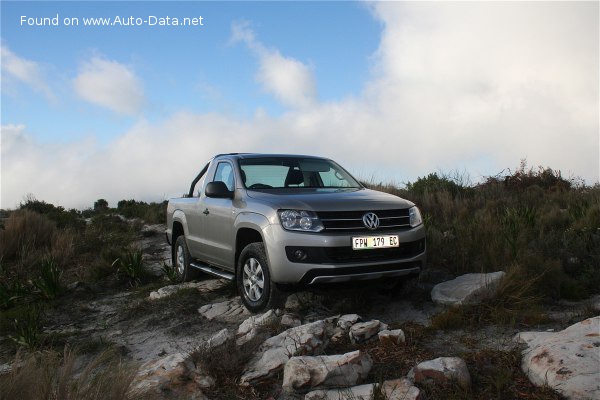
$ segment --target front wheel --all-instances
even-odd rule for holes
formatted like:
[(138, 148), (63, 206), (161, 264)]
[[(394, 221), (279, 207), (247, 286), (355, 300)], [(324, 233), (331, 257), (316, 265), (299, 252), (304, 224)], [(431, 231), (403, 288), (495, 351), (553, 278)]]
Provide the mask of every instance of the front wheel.
[(258, 242), (247, 245), (242, 251), (237, 263), (236, 280), (237, 286), (242, 302), (246, 308), (252, 312), (256, 312), (272, 308), (279, 308), (283, 303), (284, 297), (275, 284), (271, 280), (266, 254), (263, 243)]

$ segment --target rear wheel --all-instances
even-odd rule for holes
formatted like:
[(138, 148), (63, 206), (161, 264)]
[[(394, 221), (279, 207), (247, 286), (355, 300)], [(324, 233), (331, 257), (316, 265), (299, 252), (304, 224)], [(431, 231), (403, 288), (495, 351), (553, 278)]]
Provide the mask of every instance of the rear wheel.
[(186, 241), (184, 235), (180, 235), (177, 239), (175, 243), (174, 251), (173, 256), (173, 265), (179, 282), (191, 281), (199, 276), (199, 271), (195, 270), (190, 264), (191, 258)]
[(261, 311), (265, 309), (278, 308), (282, 306), (286, 297), (281, 293), (276, 284), (271, 281), (269, 267), (263, 243), (258, 242), (247, 245), (242, 251), (238, 260), (236, 275), (236, 283), (242, 302), (247, 309), (253, 312)]

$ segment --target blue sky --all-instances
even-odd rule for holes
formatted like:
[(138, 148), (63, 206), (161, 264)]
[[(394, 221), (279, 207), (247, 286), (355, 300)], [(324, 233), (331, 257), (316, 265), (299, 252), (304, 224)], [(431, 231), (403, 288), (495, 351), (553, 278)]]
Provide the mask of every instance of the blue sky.
[[(254, 2), (2, 2), (2, 42), (12, 50), (17, 50), (20, 57), (39, 63), (56, 98), (50, 103), (32, 90), (21, 90), (10, 82), (6, 83), (12, 93), (3, 93), (2, 121), (21, 120), (41, 139), (51, 141), (71, 139), (94, 131), (103, 142), (120, 133), (141, 116), (113, 116), (111, 112), (81, 102), (70, 92), (69, 83), (82, 61), (94, 55), (121, 62), (133, 68), (146, 89), (146, 106), (140, 115), (148, 120), (156, 120), (182, 108), (194, 112), (225, 112), (243, 116), (252, 115), (257, 107), (262, 107), (272, 115), (282, 114), (283, 109), (273, 98), (257, 87), (253, 80), (256, 63), (247, 49), (230, 41), (232, 23), (246, 22), (272, 46), (314, 67), (313, 72), (319, 88), (319, 99), (326, 101), (358, 94), (369, 74), (369, 56), (377, 49), (380, 27), (363, 4), (351, 2), (293, 3)], [(83, 18), (152, 17), (190, 18), (203, 16), (203, 26), (127, 26), (97, 27), (84, 26)], [(59, 14), (60, 26), (30, 26), (21, 23), (21, 17), (53, 17)], [(80, 26), (64, 26), (62, 20), (74, 17), (79, 19)], [(352, 46), (339, 46), (340, 37), (350, 42)]]
[[(517, 166), (524, 157), (531, 166), (546, 165), (594, 184), (599, 176), (599, 11), (597, 2), (466, 2), (160, 2), (25, 2), (1, 1), (2, 78), (1, 97), (2, 138), (1, 207), (12, 208), (28, 193), (47, 201), (71, 207), (89, 207), (96, 198), (158, 200), (182, 193), (204, 161), (217, 152), (246, 151), (321, 154), (335, 159), (360, 177), (402, 183), (435, 171), (466, 171), (474, 181)], [(203, 26), (83, 26), (83, 18), (116, 18), (177, 17), (203, 17)], [(22, 26), (21, 17), (54, 17), (58, 14), (59, 26)], [(79, 26), (63, 26), (65, 17), (79, 18)]]

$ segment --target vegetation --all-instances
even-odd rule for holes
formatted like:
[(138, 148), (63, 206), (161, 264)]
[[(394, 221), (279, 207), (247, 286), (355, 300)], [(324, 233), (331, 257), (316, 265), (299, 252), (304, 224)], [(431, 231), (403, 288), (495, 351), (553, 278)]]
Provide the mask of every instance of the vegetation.
[(443, 268), (456, 275), (471, 272), (488, 272), (513, 269), (514, 282), (531, 282), (531, 293), (544, 299), (583, 299), (600, 292), (600, 186), (587, 187), (576, 181), (563, 178), (560, 172), (547, 168), (528, 168), (523, 161), (518, 169), (503, 177), (490, 177), (480, 184), (472, 186), (463, 174), (446, 175), (431, 174), (406, 185), (406, 189), (380, 184), (370, 184), (375, 188), (399, 195), (418, 204), (424, 216), (427, 238), (428, 265)]
[(0, 375), (0, 400), (19, 399), (27, 400), (48, 399), (65, 400), (86, 399), (90, 400), (99, 399), (114, 400), (136, 398), (131, 394), (127, 394), (135, 375), (135, 370), (126, 365), (113, 353), (109, 351), (103, 352), (86, 365), (80, 373), (75, 369), (76, 354), (70, 348), (65, 348), (62, 354), (52, 350), (36, 352), (25, 355), (18, 354), (13, 363), (13, 370), (7, 374)]
[[(428, 264), (450, 275), (478, 272), (506, 271), (495, 299), (479, 305), (448, 309), (432, 318), (430, 327), (403, 324), (408, 344), (392, 348), (375, 344), (363, 345), (376, 362), (368, 381), (377, 382), (402, 375), (418, 362), (441, 355), (424, 344), (435, 339), (436, 331), (490, 325), (535, 325), (545, 321), (543, 303), (563, 299), (579, 300), (600, 293), (600, 186), (588, 187), (549, 168), (530, 168), (524, 163), (504, 176), (489, 177), (479, 184), (472, 184), (466, 174), (433, 173), (409, 183), (403, 188), (381, 184), (368, 185), (401, 196), (418, 204), (424, 216), (427, 239)], [(67, 287), (75, 281), (82, 281), (100, 291), (135, 290), (140, 299), (158, 286), (146, 272), (143, 253), (135, 243), (142, 238), (141, 223), (164, 223), (166, 203), (148, 203), (123, 199), (113, 209), (105, 199), (98, 199), (87, 211), (68, 210), (28, 196), (18, 209), (0, 213), (0, 334), (15, 352), (20, 348), (13, 372), (0, 376), (0, 398), (97, 398), (124, 399), (133, 377), (128, 368), (112, 353), (104, 353), (85, 367), (83, 372), (73, 370), (75, 354), (67, 348), (62, 354), (48, 349), (54, 340), (42, 331), (42, 326), (48, 326), (48, 315), (57, 304), (69, 302)], [(559, 398), (552, 392), (533, 387), (520, 371), (520, 352), (514, 348), (498, 351), (474, 349), (460, 356), (466, 360), (472, 375), (473, 387), (468, 393), (456, 384), (421, 386), (429, 398), (516, 398), (549, 399)], [(251, 342), (239, 351), (229, 340), (216, 351), (207, 352), (200, 349), (193, 355), (194, 360), (202, 363), (216, 380), (222, 398), (266, 398), (269, 387), (254, 388), (255, 392), (241, 392), (235, 379), (258, 343)], [(123, 304), (125, 317), (165, 310), (158, 318), (173, 318), (183, 315), (197, 315), (197, 308), (235, 287), (229, 286), (206, 297), (192, 288), (158, 301), (139, 300)], [(332, 303), (330, 309), (337, 312), (358, 312), (369, 305), (362, 292), (355, 291), (342, 304)], [(177, 280), (174, 268), (164, 263), (163, 272), (173, 283)], [(347, 342), (326, 348), (326, 353), (346, 351)], [(88, 346), (105, 347), (104, 340), (96, 338)], [(417, 291), (411, 298), (422, 299), (422, 294)], [(264, 327), (272, 333), (278, 332), (275, 327)]]

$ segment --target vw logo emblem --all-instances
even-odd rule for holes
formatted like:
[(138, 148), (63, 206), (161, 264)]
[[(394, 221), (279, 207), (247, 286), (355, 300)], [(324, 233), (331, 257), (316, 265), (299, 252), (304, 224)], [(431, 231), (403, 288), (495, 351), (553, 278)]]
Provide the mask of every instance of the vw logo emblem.
[(369, 213), (364, 214), (362, 218), (363, 223), (365, 227), (371, 230), (374, 230), (378, 228), (380, 223), (378, 216), (372, 212), (367, 212)]

